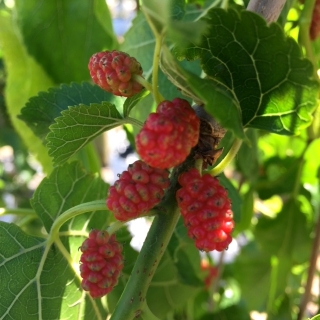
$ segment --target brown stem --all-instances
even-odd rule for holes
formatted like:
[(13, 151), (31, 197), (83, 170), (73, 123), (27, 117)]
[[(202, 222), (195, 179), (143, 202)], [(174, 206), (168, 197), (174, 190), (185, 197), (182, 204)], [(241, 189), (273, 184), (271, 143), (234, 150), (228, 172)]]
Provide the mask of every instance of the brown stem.
[(248, 11), (251, 11), (261, 15), (268, 23), (275, 22), (276, 22), (282, 10), (286, 0), (250, 0), (248, 5), (247, 8)]
[[(310, 299), (311, 294), (311, 290), (313, 279), (316, 269), (317, 257), (318, 257), (320, 242), (320, 215), (319, 215), (315, 231), (315, 237), (313, 243), (308, 272), (307, 282), (305, 286), (305, 291), (302, 299), (300, 304), (299, 313), (297, 319), (298, 320), (302, 320), (305, 312), (306, 307)], [(320, 209), (319, 207), (319, 211), (320, 213)]]

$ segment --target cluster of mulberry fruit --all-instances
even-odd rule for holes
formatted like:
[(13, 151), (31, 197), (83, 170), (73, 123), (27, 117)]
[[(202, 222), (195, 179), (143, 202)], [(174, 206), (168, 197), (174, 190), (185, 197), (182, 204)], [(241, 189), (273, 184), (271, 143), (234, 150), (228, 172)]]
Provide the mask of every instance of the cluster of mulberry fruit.
[[(135, 139), (137, 151), (141, 159), (130, 165), (126, 171), (119, 175), (119, 179), (109, 189), (106, 204), (117, 220), (126, 221), (134, 219), (146, 214), (161, 201), (170, 183), (169, 174), (170, 169), (183, 163), (190, 154), (193, 148), (198, 144), (200, 127), (200, 120), (196, 113), (187, 100), (176, 98), (171, 101), (166, 100), (159, 103), (155, 112), (150, 114)], [(194, 239), (196, 247), (203, 251), (222, 250), (226, 249), (232, 240), (231, 233), (234, 226), (231, 204), (226, 191), (220, 184), (218, 179), (208, 174), (201, 175), (195, 168), (181, 174), (178, 179), (181, 188), (176, 192), (176, 199), (190, 238)], [(116, 241), (115, 236), (102, 231), (93, 230), (80, 248), (82, 252), (80, 269), (82, 278), (82, 288), (90, 293), (92, 297), (100, 297), (110, 292), (117, 281), (123, 266), (123, 261), (121, 253), (121, 245)], [(93, 54), (88, 65), (93, 81), (103, 89), (116, 95), (130, 97), (142, 90), (142, 86), (136, 81), (138, 77), (142, 77), (142, 69), (138, 61), (125, 53), (117, 51), (107, 51)]]
[(89, 237), (82, 244), (80, 248), (82, 252), (80, 259), (80, 274), (83, 279), (81, 285), (84, 290), (89, 292), (93, 298), (99, 298), (109, 293), (117, 283), (123, 267), (122, 246), (117, 242), (114, 234), (110, 235), (105, 231), (94, 230), (89, 233)]

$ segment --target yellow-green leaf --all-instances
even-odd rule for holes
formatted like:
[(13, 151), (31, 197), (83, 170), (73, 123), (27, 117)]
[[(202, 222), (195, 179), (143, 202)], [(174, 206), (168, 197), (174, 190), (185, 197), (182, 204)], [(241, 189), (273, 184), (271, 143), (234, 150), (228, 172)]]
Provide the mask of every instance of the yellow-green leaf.
[(7, 108), (10, 118), (15, 129), (21, 137), (23, 141), (28, 148), (36, 157), (47, 173), (51, 171), (52, 167), (52, 163), (45, 147), (39, 138), (35, 136), (29, 127), (16, 117), (29, 98), (35, 95), (40, 91), (46, 90), (53, 85), (52, 81), (34, 59), (29, 56), (23, 44), (21, 36), (18, 32), (13, 20), (11, 16), (4, 12), (0, 12), (0, 45), (2, 49), (7, 75), (5, 91), (5, 95)]

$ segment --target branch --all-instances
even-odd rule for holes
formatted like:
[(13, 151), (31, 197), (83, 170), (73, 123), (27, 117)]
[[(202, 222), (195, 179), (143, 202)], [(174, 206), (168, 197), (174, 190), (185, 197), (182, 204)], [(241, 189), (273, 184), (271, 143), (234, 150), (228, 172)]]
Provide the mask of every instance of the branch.
[(261, 15), (268, 23), (275, 22), (276, 22), (283, 8), (286, 1), (287, 0), (250, 0), (248, 5), (247, 8), (248, 11), (251, 11)]
[(181, 172), (195, 164), (192, 156), (185, 163), (174, 170), (171, 179), (171, 185), (167, 191), (165, 197), (157, 207), (158, 214), (155, 218), (150, 229), (125, 288), (110, 319), (111, 320), (130, 320), (135, 318), (136, 316), (144, 313), (144, 308), (147, 292), (155, 272), (168, 244), (180, 216), (180, 212), (175, 199), (175, 193), (179, 187), (178, 178)]
[(310, 299), (311, 293), (311, 289), (314, 276), (316, 269), (316, 267), (318, 255), (320, 243), (320, 216), (319, 214), (315, 232), (315, 237), (313, 241), (313, 245), (310, 259), (309, 264), (309, 268), (308, 273), (307, 282), (305, 286), (305, 291), (299, 307), (299, 313), (297, 319), (298, 320), (302, 320), (304, 317), (305, 310), (308, 303)]

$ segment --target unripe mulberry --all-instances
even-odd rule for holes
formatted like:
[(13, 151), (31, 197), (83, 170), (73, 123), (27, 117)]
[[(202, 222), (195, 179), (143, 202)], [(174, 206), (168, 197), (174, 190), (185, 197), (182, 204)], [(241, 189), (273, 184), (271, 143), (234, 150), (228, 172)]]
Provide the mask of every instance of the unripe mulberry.
[(123, 52), (114, 50), (115, 51), (110, 51), (98, 52), (91, 56), (88, 66), (92, 80), (103, 89), (115, 95), (119, 96), (130, 97), (141, 91), (143, 87), (133, 79), (133, 75), (142, 75), (143, 71), (139, 62), (134, 58)]
[(123, 267), (122, 247), (116, 240), (115, 235), (109, 235), (107, 231), (92, 230), (89, 234), (89, 238), (84, 241), (80, 248), (82, 252), (80, 259), (80, 274), (82, 278), (81, 286), (85, 291), (89, 291), (90, 295), (94, 298), (99, 298), (109, 293), (117, 283)]
[(177, 98), (172, 101), (164, 101), (159, 104), (155, 113), (151, 113), (147, 119), (142, 129), (136, 137), (136, 147), (141, 159), (151, 166), (164, 169), (173, 167), (182, 163), (190, 153), (192, 148), (197, 144), (199, 137), (199, 133), (200, 121), (195, 112), (187, 101), (183, 99)]
[(123, 172), (113, 186), (110, 187), (106, 203), (109, 210), (113, 212), (117, 220), (122, 221), (127, 221), (138, 217), (147, 212), (157, 204), (160, 202), (164, 195), (164, 191), (169, 185), (169, 170), (154, 168), (139, 160), (129, 166), (127, 171)]
[(210, 289), (214, 281), (217, 277), (219, 273), (219, 269), (215, 266), (209, 264), (206, 260), (202, 260), (201, 263), (201, 271), (202, 269), (205, 273), (206, 271), (206, 276), (204, 280), (205, 285), (206, 289)]
[(195, 240), (196, 247), (200, 250), (209, 252), (213, 250), (222, 251), (228, 247), (232, 240), (231, 233), (234, 227), (233, 214), (231, 210), (231, 203), (226, 190), (220, 184), (218, 179), (208, 174), (201, 176), (197, 170), (193, 168), (179, 176), (178, 181), (182, 187), (177, 191), (176, 196), (177, 202), (184, 220), (184, 223), (188, 230), (188, 236)]

